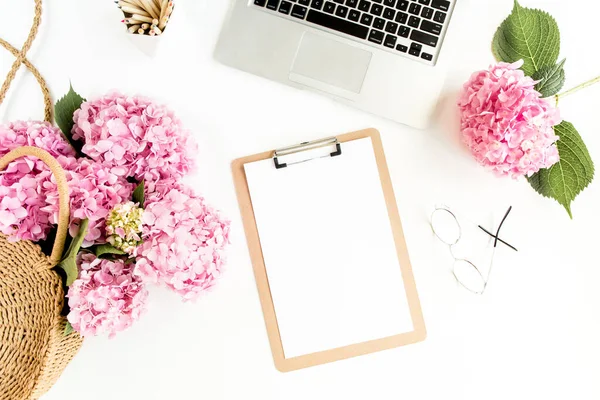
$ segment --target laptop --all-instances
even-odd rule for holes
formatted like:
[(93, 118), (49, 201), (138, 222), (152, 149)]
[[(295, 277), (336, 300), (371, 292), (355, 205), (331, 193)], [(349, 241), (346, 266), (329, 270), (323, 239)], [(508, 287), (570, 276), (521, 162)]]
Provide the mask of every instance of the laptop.
[(441, 52), (456, 0), (233, 0), (221, 33), (214, 55), (219, 62), (244, 71), (295, 87), (313, 90), (355, 107), (380, 116), (418, 128), (428, 127), (446, 77), (447, 54)]

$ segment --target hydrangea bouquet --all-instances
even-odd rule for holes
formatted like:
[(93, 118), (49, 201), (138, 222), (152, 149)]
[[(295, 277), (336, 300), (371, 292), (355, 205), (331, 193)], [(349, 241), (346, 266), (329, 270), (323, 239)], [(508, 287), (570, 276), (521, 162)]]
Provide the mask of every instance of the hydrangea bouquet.
[[(228, 244), (229, 223), (200, 196), (180, 181), (193, 168), (195, 147), (188, 132), (172, 111), (143, 97), (132, 97), (114, 93), (87, 102), (71, 89), (68, 94), (57, 102), (55, 111), (58, 129), (46, 122), (15, 122), (0, 126), (0, 156), (18, 147), (27, 145), (42, 148), (54, 156), (65, 170), (70, 191), (70, 233), (72, 240), (59, 266), (65, 271), (69, 309), (66, 335), (74, 329), (84, 336), (107, 334), (111, 336), (127, 328), (143, 314), (148, 294), (146, 284), (161, 284), (176, 292), (185, 300), (192, 300), (215, 284), (224, 264), (224, 250)], [(56, 181), (47, 167), (37, 159), (30, 157), (13, 161), (0, 176), (0, 231), (12, 241), (29, 240), (42, 243), (50, 239), (58, 219), (59, 202)]]
[(494, 55), (499, 63), (486, 70), (475, 72), (464, 86), (458, 101), (461, 114), (461, 128), (463, 139), (478, 162), (500, 175), (506, 175), (516, 178), (525, 177), (533, 188), (542, 195), (556, 199), (572, 217), (571, 203), (579, 193), (589, 185), (594, 175), (594, 166), (583, 140), (572, 124), (562, 119), (557, 107), (559, 100), (577, 91), (600, 81), (597, 77), (564, 92), (560, 92), (565, 82), (564, 60), (558, 61), (560, 49), (560, 34), (555, 20), (548, 14), (542, 11), (523, 7), (515, 0), (512, 13), (502, 22), (493, 39), (492, 48)]

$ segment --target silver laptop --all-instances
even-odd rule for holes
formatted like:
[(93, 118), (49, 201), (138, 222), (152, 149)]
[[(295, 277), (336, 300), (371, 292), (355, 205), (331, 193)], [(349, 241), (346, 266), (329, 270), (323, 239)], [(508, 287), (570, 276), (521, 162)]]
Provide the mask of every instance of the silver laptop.
[(225, 64), (269, 79), (297, 87), (311, 89), (363, 110), (418, 128), (427, 127), (435, 108), (446, 74), (444, 53), (440, 53), (456, 0), (234, 0), (220, 36), (215, 53), (216, 59)]

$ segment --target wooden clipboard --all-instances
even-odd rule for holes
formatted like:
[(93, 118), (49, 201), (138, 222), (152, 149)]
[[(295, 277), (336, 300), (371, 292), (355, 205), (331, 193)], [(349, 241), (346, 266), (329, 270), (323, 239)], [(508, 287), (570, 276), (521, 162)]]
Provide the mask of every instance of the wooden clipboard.
[(244, 168), (245, 164), (272, 158), (275, 151), (269, 151), (234, 160), (232, 164), (233, 177), (249, 249), (271, 349), (276, 368), (282, 372), (286, 372), (375, 352), (422, 341), (426, 336), (426, 330), (399, 215), (390, 177), (379, 132), (373, 128), (336, 136), (340, 143), (371, 137), (372, 142), (388, 213), (391, 224), (398, 257), (413, 325), (413, 331), (378, 339), (291, 358), (285, 358), (284, 351), (270, 288), (248, 184)]

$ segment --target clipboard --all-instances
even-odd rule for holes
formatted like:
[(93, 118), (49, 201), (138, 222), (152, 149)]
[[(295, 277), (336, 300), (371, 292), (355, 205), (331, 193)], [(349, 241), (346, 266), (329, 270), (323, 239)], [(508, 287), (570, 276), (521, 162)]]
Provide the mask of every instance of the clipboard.
[[(235, 160), (232, 164), (233, 177), (260, 300), (275, 366), (280, 372), (286, 372), (393, 348), (421, 341), (426, 338), (426, 330), (395, 198), (379, 132), (374, 129), (366, 129), (312, 142), (306, 142), (286, 148), (257, 154)], [(265, 261), (265, 255), (270, 257), (269, 250), (263, 251), (257, 215), (266, 211), (253, 208), (250, 180), (245, 169), (257, 162), (270, 163), (268, 167), (274, 171), (297, 168), (293, 173), (298, 174), (305, 165), (311, 164), (310, 168), (317, 168), (318, 159), (331, 164), (336, 159), (341, 160), (354, 143), (360, 143), (364, 149), (364, 143), (361, 139), (371, 140), (372, 146), (371, 156), (374, 156), (375, 173), (380, 178), (376, 185), (381, 187), (383, 212), (389, 220), (389, 227), (393, 236), (392, 243), (399, 266), (400, 288), (406, 299), (407, 313), (412, 325), (411, 329), (394, 334), (312, 352), (305, 354), (294, 354), (286, 357), (282, 335), (283, 327), (283, 315), (277, 315), (274, 283), (275, 275)], [(286, 267), (277, 265), (279, 275), (287, 275)], [(308, 157), (303, 154), (319, 151), (318, 155)], [(282, 228), (285, 226), (285, 215), (280, 215)], [(297, 302), (302, 303), (303, 299), (298, 297)], [(281, 235), (286, 236), (283, 228)], [(277, 172), (268, 172), (273, 175)]]

